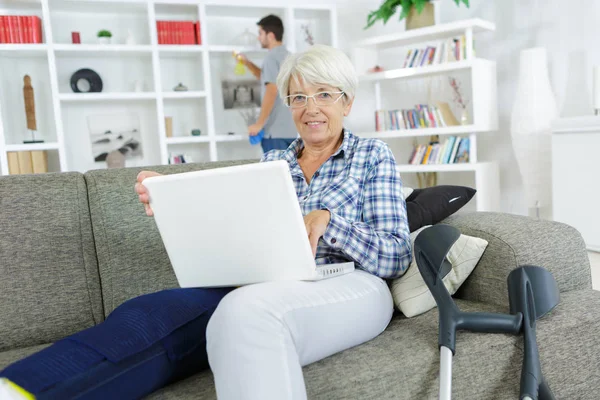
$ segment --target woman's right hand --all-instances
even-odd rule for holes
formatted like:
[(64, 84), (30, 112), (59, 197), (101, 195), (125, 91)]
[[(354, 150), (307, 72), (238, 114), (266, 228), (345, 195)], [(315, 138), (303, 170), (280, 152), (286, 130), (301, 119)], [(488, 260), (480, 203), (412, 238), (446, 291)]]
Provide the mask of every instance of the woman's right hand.
[(138, 192), (139, 201), (144, 205), (147, 216), (153, 216), (153, 212), (149, 204), (149, 195), (147, 190), (142, 183), (145, 178), (156, 176), (160, 176), (161, 174), (151, 171), (141, 171), (137, 177), (137, 181), (135, 185), (135, 190), (137, 194)]

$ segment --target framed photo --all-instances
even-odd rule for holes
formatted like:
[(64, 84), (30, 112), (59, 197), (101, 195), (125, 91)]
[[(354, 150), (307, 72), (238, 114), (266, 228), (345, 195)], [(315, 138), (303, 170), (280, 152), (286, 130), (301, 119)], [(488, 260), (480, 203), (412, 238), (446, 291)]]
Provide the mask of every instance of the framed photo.
[(222, 88), (224, 105), (224, 109), (234, 109), (258, 107), (261, 107), (261, 98), (260, 81), (255, 79), (250, 80), (222, 80)]
[(136, 114), (114, 114), (110, 115), (98, 115), (88, 116), (88, 125), (90, 136), (92, 155), (95, 162), (104, 162), (111, 151), (118, 151), (125, 156), (125, 159), (143, 158), (142, 143), (141, 137), (139, 116)]

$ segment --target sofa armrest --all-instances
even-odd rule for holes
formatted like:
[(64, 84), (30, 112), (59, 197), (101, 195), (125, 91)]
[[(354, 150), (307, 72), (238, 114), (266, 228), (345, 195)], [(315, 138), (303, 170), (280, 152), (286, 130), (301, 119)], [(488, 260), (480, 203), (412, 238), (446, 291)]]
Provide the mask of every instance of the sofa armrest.
[(458, 228), (463, 234), (482, 238), (488, 241), (488, 246), (475, 269), (454, 297), (496, 304), (508, 308), (507, 278), (511, 270), (521, 265), (534, 265), (544, 267), (552, 273), (557, 282), (561, 292), (577, 289), (591, 289), (591, 273), (589, 260), (584, 241), (580, 233), (574, 228), (563, 223), (535, 219), (523, 216), (503, 213), (475, 212), (455, 214), (441, 222)]

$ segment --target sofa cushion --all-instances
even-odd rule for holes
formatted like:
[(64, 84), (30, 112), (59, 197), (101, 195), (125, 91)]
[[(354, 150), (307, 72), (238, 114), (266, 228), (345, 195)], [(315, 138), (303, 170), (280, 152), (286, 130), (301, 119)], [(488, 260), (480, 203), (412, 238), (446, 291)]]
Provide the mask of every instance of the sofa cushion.
[(589, 260), (584, 241), (580, 233), (574, 228), (566, 224), (553, 221), (541, 220), (518, 215), (488, 212), (473, 212), (453, 215), (441, 222), (456, 227), (464, 234), (488, 240), (488, 245), (477, 267), (456, 293), (456, 298), (493, 303), (507, 307), (507, 277), (512, 270), (521, 265), (534, 265), (546, 268), (553, 274), (561, 292), (579, 289), (591, 289), (591, 272)]
[[(373, 340), (303, 368), (309, 400), (359, 399), (364, 400), (404, 400), (437, 398), (439, 382), (438, 323), (438, 314), (436, 309), (408, 320), (398, 313), (384, 332)], [(600, 292), (589, 290), (579, 290), (561, 294), (561, 303), (545, 317), (538, 321), (537, 334), (543, 372), (557, 399), (596, 399), (600, 390), (600, 359), (597, 355), (600, 344), (598, 311), (600, 307)], [(456, 354), (453, 360), (452, 394), (455, 399), (485, 399), (506, 400), (518, 398), (523, 344), (522, 336), (499, 334), (479, 334), (459, 331), (457, 335)], [(146, 397), (153, 400), (200, 398), (206, 400), (216, 399), (211, 373), (207, 370), (186, 380), (166, 387)], [(502, 311), (492, 305), (458, 300), (457, 304), (462, 311)]]
[[(115, 169), (88, 171), (85, 176), (88, 187), (91, 216), (101, 279), (105, 314), (107, 315), (125, 301), (137, 296), (169, 288), (179, 287), (154, 220), (147, 216), (134, 190), (137, 175), (142, 168)], [(143, 169), (170, 174), (256, 162), (259, 160), (242, 160), (233, 162), (222, 162), (145, 167)]]
[(99, 280), (87, 198), (87, 192), (83, 175), (78, 173), (19, 175), (0, 178), (0, 351), (51, 342), (103, 321), (103, 314)]

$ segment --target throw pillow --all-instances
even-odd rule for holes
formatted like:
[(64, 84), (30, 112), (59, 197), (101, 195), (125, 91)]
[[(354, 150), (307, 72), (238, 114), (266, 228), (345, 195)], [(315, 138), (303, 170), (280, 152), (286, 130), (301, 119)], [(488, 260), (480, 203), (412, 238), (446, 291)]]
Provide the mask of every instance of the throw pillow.
[(423, 226), (436, 224), (456, 212), (470, 201), (477, 191), (472, 188), (462, 186), (444, 185), (420, 189), (414, 189), (406, 199), (407, 216), (410, 232), (415, 231)]
[[(413, 252), (413, 257), (410, 266), (403, 276), (392, 281), (391, 290), (395, 305), (405, 316), (410, 317), (418, 315), (436, 307), (436, 303), (420, 273)], [(489, 243), (486, 240), (461, 234), (448, 253), (447, 258), (453, 268), (442, 280), (450, 295), (454, 294), (475, 268)], [(419, 233), (429, 226), (425, 226), (411, 234), (411, 241), (414, 248), (414, 242)]]

